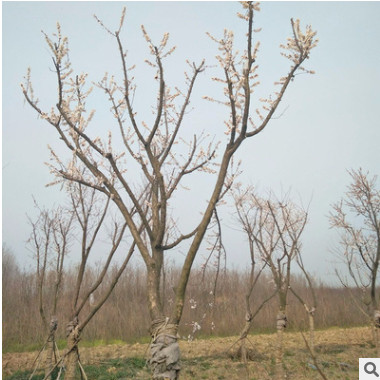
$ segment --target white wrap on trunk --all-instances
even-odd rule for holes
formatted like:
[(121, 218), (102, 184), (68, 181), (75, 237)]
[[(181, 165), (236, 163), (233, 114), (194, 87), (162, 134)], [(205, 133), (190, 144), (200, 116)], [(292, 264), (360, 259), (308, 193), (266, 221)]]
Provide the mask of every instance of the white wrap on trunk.
[(176, 380), (178, 379), (181, 366), (180, 363), (180, 351), (178, 343), (177, 332), (178, 326), (174, 324), (169, 324), (167, 318), (153, 321), (151, 330), (152, 340), (150, 347), (150, 356), (149, 363), (152, 370), (153, 379), (165, 379)]

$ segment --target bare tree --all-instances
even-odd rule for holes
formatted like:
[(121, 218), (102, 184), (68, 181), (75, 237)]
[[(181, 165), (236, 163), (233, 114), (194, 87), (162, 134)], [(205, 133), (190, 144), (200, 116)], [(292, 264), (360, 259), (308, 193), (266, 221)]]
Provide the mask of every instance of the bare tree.
[[(257, 110), (260, 119), (255, 123), (251, 115), (251, 96), (258, 84), (256, 59), (258, 44), (254, 45), (253, 17), (259, 7), (257, 3), (243, 2), (244, 14), (238, 14), (247, 24), (246, 49), (241, 56), (234, 50), (233, 33), (226, 31), (221, 39), (211, 37), (219, 46), (220, 54), (217, 58), (222, 70), (222, 78), (214, 78), (224, 85), (225, 104), (229, 110), (229, 117), (227, 121), (227, 141), (215, 170), (211, 165), (215, 163), (217, 146), (211, 143), (205, 146), (205, 137), (196, 133), (190, 143), (181, 139), (180, 132), (189, 104), (195, 83), (200, 73), (205, 70), (205, 62), (189, 64), (190, 72), (185, 74), (186, 90), (182, 91), (177, 86), (173, 91), (166, 83), (164, 60), (175, 50), (167, 46), (169, 34), (165, 33), (160, 43), (155, 45), (143, 26), (142, 31), (152, 57), (147, 63), (154, 71), (154, 77), (158, 84), (157, 100), (151, 125), (139, 118), (133, 105), (136, 87), (132, 73), (134, 66), (128, 67), (127, 54), (121, 38), (121, 32), (125, 16), (124, 8), (118, 30), (114, 33), (98, 21), (115, 41), (119, 53), (123, 77), (122, 84), (117, 84), (114, 78), (107, 75), (96, 85), (107, 95), (123, 145), (122, 151), (117, 153), (110, 131), (108, 141), (92, 136), (88, 127), (93, 114), (85, 117), (86, 103), (89, 92), (85, 74), (73, 76), (68, 54), (68, 40), (62, 36), (59, 25), (55, 41), (46, 35), (46, 41), (51, 50), (58, 86), (56, 108), (48, 112), (42, 111), (34, 97), (29, 71), (22, 89), (26, 99), (36, 112), (52, 126), (73, 156), (89, 170), (85, 176), (72, 165), (65, 164), (57, 157), (57, 165), (52, 170), (58, 177), (57, 181), (66, 180), (74, 181), (103, 193), (114, 202), (122, 214), (146, 266), (147, 272), (148, 305), (150, 310), (152, 340), (149, 360), (154, 378), (177, 379), (180, 370), (177, 332), (183, 311), (185, 294), (192, 266), (216, 206), (226, 185), (230, 163), (234, 154), (247, 138), (255, 136), (264, 130), (275, 112), (295, 74), (300, 70), (312, 73), (301, 66), (309, 56), (311, 49), (316, 46), (315, 32), (308, 26), (305, 33), (301, 31), (299, 19), (291, 22), (292, 35), (283, 46), (283, 55), (291, 61), (289, 72), (278, 81), (279, 89), (274, 95), (263, 100), (263, 108)], [(183, 233), (178, 230), (169, 205), (183, 178), (200, 171), (216, 173), (216, 182), (212, 189), (200, 220), (191, 231)], [(175, 301), (169, 314), (165, 315), (160, 290), (161, 278), (165, 252), (178, 246), (189, 239), (189, 246), (176, 289)], [(126, 171), (123, 155), (128, 155), (137, 166), (143, 178), (143, 184), (136, 184), (136, 178)], [(149, 187), (149, 208), (144, 207), (147, 201), (137, 198), (136, 190)], [(133, 215), (129, 212), (132, 208), (137, 212)], [(188, 153), (184, 153), (183, 144)]]
[[(46, 329), (50, 331), (48, 341), (49, 346), (45, 371), (45, 379), (50, 378), (55, 368), (65, 360), (65, 379), (76, 379), (77, 368), (79, 368), (82, 378), (86, 378), (79, 356), (78, 343), (85, 327), (108, 298), (124, 270), (134, 251), (134, 244), (131, 245), (121, 265), (112, 275), (106, 284), (102, 284), (117, 250), (120, 246), (126, 229), (126, 224), (121, 224), (114, 218), (109, 234), (110, 245), (102, 248), (104, 261), (98, 265), (98, 274), (91, 282), (86, 277), (86, 270), (88, 266), (90, 256), (99, 241), (106, 224), (107, 216), (110, 212), (110, 198), (106, 199), (93, 189), (74, 182), (66, 184), (70, 200), (67, 213), (70, 217), (64, 218), (64, 211), (54, 212), (42, 210), (36, 222), (31, 222), (32, 230), (30, 242), (35, 251), (37, 267), (36, 276), (38, 287), (40, 314)], [(62, 280), (64, 259), (67, 253), (68, 241), (69, 234), (74, 235), (72, 230), (75, 226), (79, 229), (77, 233), (78, 241), (76, 249), (80, 251), (75, 284), (71, 295), (69, 315), (69, 322), (66, 329), (67, 343), (67, 350), (63, 357), (58, 360), (55, 355), (54, 336), (57, 326), (56, 313), (59, 293)], [(45, 280), (49, 267), (49, 256), (53, 247), (55, 255), (54, 268), (56, 272), (55, 288), (52, 293), (51, 320), (49, 327), (46, 316)], [(54, 355), (55, 363), (53, 364), (52, 352)]]
[[(30, 217), (29, 220), (32, 230), (28, 244), (35, 257), (36, 263), (36, 280), (38, 299), (38, 307), (41, 320), (43, 324), (47, 339), (40, 353), (42, 353), (46, 345), (45, 374), (47, 375), (52, 373), (52, 369), (57, 360), (58, 352), (55, 339), (55, 334), (58, 326), (57, 313), (58, 302), (62, 284), (64, 260), (68, 252), (69, 244), (69, 235), (71, 228), (73, 217), (73, 213), (68, 213), (60, 207), (54, 210), (41, 209), (35, 201), (36, 207), (40, 213), (34, 222)], [(52, 290), (48, 292), (46, 281), (48, 273), (53, 271), (55, 279)], [(40, 358), (37, 356), (36, 361)]]
[[(332, 206), (333, 210), (330, 214), (330, 226), (340, 231), (340, 254), (347, 266), (350, 278), (362, 294), (363, 305), (358, 305), (361, 311), (372, 320), (373, 333), (378, 356), (380, 356), (379, 332), (380, 328), (380, 312), (379, 308), (380, 296), (377, 285), (380, 259), (380, 191), (376, 184), (377, 176), (370, 177), (369, 173), (360, 169), (349, 171), (351, 182), (343, 199)], [(349, 283), (338, 273), (343, 285), (349, 288)]]
[(86, 281), (86, 271), (90, 255), (100, 238), (102, 228), (104, 228), (107, 215), (110, 213), (110, 198), (104, 199), (96, 190), (77, 183), (70, 183), (70, 191), (71, 205), (79, 230), (80, 259), (77, 272), (74, 290), (71, 300), (71, 307), (70, 320), (66, 329), (68, 351), (67, 352), (65, 380), (76, 378), (76, 372), (78, 365), (82, 376), (85, 376), (80, 362), (78, 344), (82, 332), (85, 327), (107, 300), (121, 275), (126, 267), (134, 251), (135, 245), (131, 244), (124, 260), (107, 285), (101, 287), (111, 263), (122, 242), (126, 228), (126, 223), (120, 223), (114, 219), (109, 234), (109, 247), (102, 248), (104, 261), (99, 266), (99, 272), (96, 278), (91, 282)]
[(287, 298), (290, 285), (291, 265), (292, 261), (296, 258), (300, 244), (300, 237), (303, 231), (307, 221), (307, 213), (302, 209), (296, 205), (286, 196), (281, 200), (276, 199), (273, 195), (269, 194), (268, 198), (259, 197), (252, 189), (248, 192), (242, 194), (237, 200), (242, 225), (249, 237), (252, 252), (257, 249), (262, 261), (267, 265), (271, 272), (275, 291), (278, 296), (279, 307), (276, 319), (277, 323), (278, 345), (276, 355), (276, 379), (283, 379), (285, 375), (283, 365), (283, 332), (287, 325)]
[(254, 319), (267, 302), (271, 300), (277, 293), (277, 288), (266, 298), (262, 299), (260, 303), (256, 303), (255, 307), (253, 312), (254, 298), (254, 291), (260, 277), (267, 264), (255, 247), (255, 233), (257, 233), (256, 226), (257, 221), (253, 215), (257, 212), (256, 205), (252, 200), (253, 187), (249, 187), (243, 190), (240, 185), (233, 188), (232, 194), (239, 223), (247, 238), (251, 263), (249, 278), (245, 295), (245, 325), (241, 332), (238, 340), (231, 348), (237, 343), (239, 344), (237, 355), (245, 361), (247, 360), (247, 351), (246, 344), (248, 339), (248, 335), (252, 327)]

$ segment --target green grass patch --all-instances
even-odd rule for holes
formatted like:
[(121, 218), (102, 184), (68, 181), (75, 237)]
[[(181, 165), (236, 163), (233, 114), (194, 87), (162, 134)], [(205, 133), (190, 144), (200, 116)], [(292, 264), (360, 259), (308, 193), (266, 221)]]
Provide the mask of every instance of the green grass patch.
[(139, 371), (144, 368), (146, 364), (145, 359), (141, 358), (128, 358), (126, 359), (113, 359), (95, 366), (96, 365), (86, 366), (84, 367), (86, 374), (89, 379), (106, 380), (114, 380), (122, 378), (134, 378)]
[[(5, 380), (28, 380), (32, 372), (30, 371), (18, 371), (13, 374), (9, 376), (2, 378)], [(32, 380), (43, 380), (45, 376), (44, 375), (41, 371), (40, 373), (35, 374), (32, 378)], [(55, 378), (56, 378), (58, 374), (59, 370), (57, 367), (53, 372), (52, 374), (54, 379)]]
[[(99, 363), (101, 364), (93, 365), (87, 365), (83, 367), (89, 379), (106, 380), (134, 379), (137, 374), (140, 371), (145, 367), (146, 363), (145, 359), (141, 358), (129, 358), (125, 359), (113, 359)], [(31, 374), (31, 371), (18, 371), (8, 377), (4, 377), (4, 380), (28, 380)], [(32, 380), (43, 380), (44, 376), (42, 372), (33, 376)], [(54, 371), (58, 372), (58, 368)]]
[[(35, 342), (31, 343), (13, 343), (7, 344), (2, 346), (2, 352), (5, 353), (27, 352), (39, 351), (43, 346), (45, 342)], [(65, 348), (66, 346), (66, 341), (65, 339), (61, 339), (57, 341), (56, 340), (57, 345), (60, 350)]]
[[(27, 371), (18, 371), (7, 377), (4, 377), (4, 380), (28, 380), (31, 374), (31, 372)], [(33, 376), (32, 380), (41, 380), (45, 377), (44, 376), (42, 373), (41, 375), (37, 375)]]
[[(35, 343), (24, 344), (18, 343), (14, 343), (6, 345), (2, 345), (3, 353), (29, 352), (38, 351), (42, 348), (44, 342), (33, 342)], [(119, 339), (99, 339), (95, 340), (81, 340), (78, 347), (85, 347), (90, 348), (113, 344), (124, 345), (128, 343), (124, 341)], [(66, 339), (60, 339), (56, 342), (59, 350), (66, 348), (67, 344)], [(146, 341), (149, 342), (149, 340)]]

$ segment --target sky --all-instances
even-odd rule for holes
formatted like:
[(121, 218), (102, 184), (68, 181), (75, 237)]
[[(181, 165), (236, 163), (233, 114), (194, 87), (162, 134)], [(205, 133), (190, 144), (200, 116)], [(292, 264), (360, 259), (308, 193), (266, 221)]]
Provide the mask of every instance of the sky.
[[(94, 13), (112, 30), (117, 30), (122, 7), (127, 7), (125, 26), (121, 35), (128, 51), (128, 63), (137, 65), (136, 74), (137, 87), (136, 102), (148, 121), (156, 91), (155, 75), (143, 61), (150, 55), (139, 26), (143, 24), (153, 40), (159, 42), (164, 32), (170, 32), (169, 44), (177, 46), (175, 53), (164, 63), (169, 85), (184, 87), (183, 73), (186, 68), (186, 59), (196, 63), (206, 58), (207, 70), (200, 76), (195, 88), (191, 105), (193, 109), (186, 117), (185, 125), (190, 135), (204, 131), (224, 143), (226, 138), (222, 122), (227, 116), (227, 109), (201, 98), (206, 95), (222, 98), (222, 88), (210, 79), (220, 74), (215, 57), (218, 52), (216, 44), (207, 37), (206, 32), (221, 38), (224, 28), (234, 30), (236, 45), (242, 49), (245, 36), (245, 25), (235, 14), (242, 10), (238, 2), (175, 2), (2, 2), (2, 236), (3, 242), (12, 250), (20, 264), (28, 269), (33, 261), (25, 245), (30, 233), (26, 215), (35, 216), (33, 197), (42, 205), (51, 207), (63, 201), (64, 197), (59, 187), (45, 187), (53, 179), (44, 163), (49, 160), (48, 144), (64, 157), (67, 152), (52, 129), (24, 102), (20, 86), (27, 69), (31, 67), (35, 94), (40, 100), (40, 105), (48, 110), (54, 105), (56, 88), (50, 55), (41, 30), (49, 34), (54, 33), (57, 21), (61, 24), (63, 34), (69, 37), (70, 56), (75, 73), (87, 72), (91, 81), (101, 81), (105, 72), (121, 75), (116, 43), (93, 18)], [(289, 62), (280, 55), (279, 45), (291, 34), (290, 18), (299, 18), (303, 26), (310, 24), (318, 33), (319, 42), (305, 66), (315, 71), (315, 75), (298, 75), (291, 84), (274, 118), (263, 133), (245, 142), (236, 155), (236, 160), (242, 160), (242, 173), (238, 181), (256, 186), (261, 192), (271, 188), (278, 196), (290, 189), (295, 200), (309, 206), (310, 220), (302, 237), (304, 262), (307, 269), (327, 282), (335, 282), (334, 271), (336, 260), (332, 252), (337, 243), (337, 233), (329, 228), (328, 215), (332, 204), (342, 197), (350, 180), (347, 170), (362, 168), (374, 175), (380, 173), (380, 130), (379, 121), (380, 47), (379, 2), (284, 2), (261, 2), (261, 11), (255, 15), (255, 28), (263, 28), (254, 38), (261, 41), (258, 62), (261, 85), (257, 96), (267, 96), (275, 90), (273, 83), (288, 72)], [(214, 177), (197, 176), (188, 183), (191, 189), (177, 197), (176, 210), (185, 230), (195, 226), (202, 206), (209, 196)], [(233, 209), (226, 205), (222, 211), (224, 241), (227, 249), (227, 262), (230, 267), (247, 267), (249, 260), (246, 241), (231, 215)], [(93, 94), (91, 107), (100, 110), (92, 128), (95, 134), (110, 129), (103, 114), (110, 108), (102, 94)], [(175, 262), (181, 262), (182, 252), (169, 253)], [(207, 252), (202, 249), (197, 260), (201, 263)], [(199, 203), (199, 207), (187, 207)]]

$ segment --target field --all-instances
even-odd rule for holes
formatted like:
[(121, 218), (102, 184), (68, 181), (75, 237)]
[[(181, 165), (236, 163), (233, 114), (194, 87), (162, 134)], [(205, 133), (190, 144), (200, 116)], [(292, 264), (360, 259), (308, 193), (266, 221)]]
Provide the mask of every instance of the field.
[[(228, 348), (236, 341), (236, 337), (201, 339), (190, 342), (180, 341), (183, 369), (181, 376), (181, 380), (200, 379), (230, 379), (264, 380), (273, 378), (274, 363), (273, 354), (276, 342), (276, 334), (263, 334), (261, 335), (251, 335), (249, 338), (254, 347), (251, 359), (246, 364), (227, 355)], [(320, 366), (328, 379), (357, 380), (358, 376), (358, 357), (375, 357), (375, 350), (371, 342), (371, 332), (368, 326), (344, 329), (333, 328), (325, 330), (316, 331), (316, 352)], [(124, 379), (135, 379), (146, 380), (150, 379), (148, 369), (145, 364), (145, 358), (149, 344), (136, 343), (132, 345), (126, 344), (117, 344), (94, 347), (84, 347), (80, 349), (81, 359), (89, 379), (109, 380)], [(285, 338), (286, 348), (284, 358), (288, 379), (304, 380), (321, 379), (299, 332), (287, 332)], [(28, 379), (33, 362), (37, 352), (27, 352), (25, 353), (4, 353), (2, 359), (3, 380), (19, 380)], [(32, 379), (42, 379), (44, 376), (36, 376)]]

